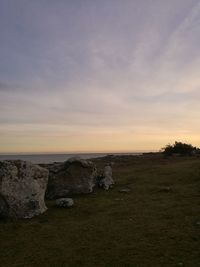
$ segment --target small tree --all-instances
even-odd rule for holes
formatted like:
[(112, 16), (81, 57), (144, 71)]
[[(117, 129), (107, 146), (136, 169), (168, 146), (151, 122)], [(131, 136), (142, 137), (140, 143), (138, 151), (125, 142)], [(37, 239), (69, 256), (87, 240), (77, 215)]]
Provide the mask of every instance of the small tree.
[(176, 141), (173, 145), (169, 144), (167, 145), (162, 149), (164, 154), (168, 156), (170, 156), (174, 154), (187, 155), (191, 155), (195, 153), (198, 153), (199, 151), (200, 150), (195, 147), (194, 148), (191, 144), (181, 143), (183, 142), (178, 142)]

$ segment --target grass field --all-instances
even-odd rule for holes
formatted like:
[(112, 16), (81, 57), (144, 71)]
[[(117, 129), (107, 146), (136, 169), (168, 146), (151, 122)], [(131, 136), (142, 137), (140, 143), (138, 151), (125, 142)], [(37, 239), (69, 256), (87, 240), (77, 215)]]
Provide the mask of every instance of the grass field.
[[(196, 267), (200, 266), (200, 158), (190, 157), (186, 158), (180, 157), (167, 159), (154, 155), (150, 156), (128, 156), (98, 159), (94, 160), (99, 167), (106, 162), (113, 161), (113, 175), (117, 185), (109, 192), (98, 189), (93, 194), (74, 197), (75, 206), (69, 209), (59, 209), (55, 207), (53, 201), (47, 203), (49, 209), (46, 213), (33, 219), (17, 221), (6, 220), (0, 221), (0, 267), (14, 266), (61, 267), (85, 266), (92, 267), (136, 267), (179, 266)], [(130, 193), (119, 193), (121, 188), (130, 188)]]

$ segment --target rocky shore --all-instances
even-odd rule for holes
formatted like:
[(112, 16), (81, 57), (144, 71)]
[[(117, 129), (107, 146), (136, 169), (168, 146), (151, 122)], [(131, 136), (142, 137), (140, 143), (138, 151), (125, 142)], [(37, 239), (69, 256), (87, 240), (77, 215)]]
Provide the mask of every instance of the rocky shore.
[(63, 198), (61, 199), (78, 194), (88, 194), (93, 192), (94, 188), (98, 186), (107, 190), (115, 183), (112, 177), (112, 168), (108, 163), (101, 169), (98, 170), (94, 162), (76, 157), (73, 157), (62, 163), (46, 164), (40, 164), (40, 166), (26, 161), (18, 160), (6, 160), (0, 162), (0, 217), (31, 218), (45, 212), (47, 209), (45, 202), (46, 199), (57, 199), (57, 204), (58, 203), (68, 203), (69, 201), (62, 200), (61, 202), (58, 199)]

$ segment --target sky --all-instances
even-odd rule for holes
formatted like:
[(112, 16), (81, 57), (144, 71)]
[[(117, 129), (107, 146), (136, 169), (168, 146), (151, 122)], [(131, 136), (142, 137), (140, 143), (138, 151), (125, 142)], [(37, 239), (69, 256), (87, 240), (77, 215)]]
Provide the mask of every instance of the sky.
[(117, 152), (156, 151), (168, 144), (177, 140), (200, 146), (200, 24), (200, 0), (50, 0), (0, 0), (0, 153), (39, 152)]

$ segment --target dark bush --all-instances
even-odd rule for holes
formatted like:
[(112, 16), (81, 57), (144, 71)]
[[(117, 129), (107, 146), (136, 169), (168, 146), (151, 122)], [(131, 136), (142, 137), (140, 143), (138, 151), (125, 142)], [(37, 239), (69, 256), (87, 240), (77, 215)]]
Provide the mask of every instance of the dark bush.
[(199, 149), (195, 147), (190, 144), (182, 143), (183, 142), (178, 142), (176, 141), (173, 145), (169, 144), (165, 146), (162, 150), (164, 154), (165, 155), (170, 156), (174, 154), (185, 155), (191, 155), (199, 153)]

